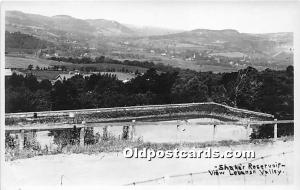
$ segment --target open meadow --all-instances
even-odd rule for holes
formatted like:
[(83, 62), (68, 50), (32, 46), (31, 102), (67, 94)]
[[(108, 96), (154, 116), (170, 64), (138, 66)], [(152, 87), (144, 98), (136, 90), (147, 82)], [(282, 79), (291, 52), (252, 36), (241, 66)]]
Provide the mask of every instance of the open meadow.
[(64, 62), (60, 62), (51, 60), (38, 58), (34, 57), (22, 57), (10, 56), (6, 56), (5, 59), (5, 68), (10, 68), (27, 69), (29, 65), (33, 65), (33, 69), (37, 66), (41, 68), (47, 67), (45, 68), (56, 66), (63, 66), (69, 70), (83, 70), (90, 69), (100, 71), (105, 71), (110, 70), (121, 71), (121, 70), (134, 73), (138, 70), (141, 74), (142, 73), (146, 72), (147, 68), (142, 67), (125, 65), (108, 63), (82, 64), (76, 64)]
[(12, 68), (27, 69), (29, 65), (33, 65), (34, 69), (37, 65), (38, 66), (41, 68), (52, 66), (61, 66), (70, 65), (71, 63), (60, 62), (44, 59), (42, 59), (34, 57), (18, 57), (12, 56), (14, 57), (6, 56), (5, 57), (5, 68)]

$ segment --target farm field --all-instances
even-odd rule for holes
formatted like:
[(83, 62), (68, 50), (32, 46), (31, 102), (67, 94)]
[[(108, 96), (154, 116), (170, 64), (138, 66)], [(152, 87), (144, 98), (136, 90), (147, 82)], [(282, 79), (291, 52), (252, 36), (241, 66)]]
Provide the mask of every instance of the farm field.
[(135, 77), (135, 75), (130, 73), (114, 72), (100, 72), (101, 75), (107, 74), (116, 75), (117, 78), (122, 81), (129, 80), (130, 80)]
[(113, 56), (114, 58), (122, 61), (127, 60), (151, 61), (156, 64), (161, 63), (166, 66), (177, 67), (183, 69), (189, 69), (197, 71), (208, 72), (208, 71), (217, 72), (233, 72), (238, 70), (240, 68), (230, 67), (232, 66), (216, 65), (210, 65), (208, 61), (199, 60), (195, 61), (188, 61), (181, 58), (176, 57), (172, 58), (169, 56), (162, 56), (157, 54), (153, 54), (145, 52), (141, 53), (140, 52), (136, 52), (137, 55), (140, 55), (140, 57), (145, 57), (139, 59), (131, 58), (121, 59), (117, 56)]
[[(50, 60), (31, 57), (27, 57), (5, 56), (5, 68), (13, 68), (22, 69), (24, 73), (31, 73), (36, 76), (38, 80), (45, 80), (43, 79), (53, 80), (60, 74), (66, 74), (70, 71), (43, 70), (26, 70), (31, 63), (34, 69), (37, 65), (41, 68), (52, 66), (65, 66), (69, 70), (84, 70), (88, 67), (93, 67), (100, 71), (101, 74), (110, 74), (115, 75), (120, 80), (129, 80), (135, 77), (133, 73), (137, 70), (140, 72), (146, 72), (147, 69), (142, 67), (130, 66), (115, 64), (108, 64), (104, 63), (98, 64), (75, 64), (63, 62), (59, 62)], [(127, 73), (119, 72), (117, 70), (126, 70), (132, 73)], [(108, 70), (116, 70), (117, 72), (105, 72)]]
[(69, 65), (72, 63), (59, 62), (50, 60), (42, 59), (34, 57), (15, 57), (5, 56), (5, 68), (12, 68), (27, 69), (30, 64), (33, 65), (34, 69), (37, 66), (39, 66), (40, 68), (52, 66), (58, 65), (56, 66)]
[(237, 68), (231, 67), (227, 67), (215, 65), (202, 65), (199, 67), (199, 71), (204, 72), (206, 72), (213, 71), (214, 73), (235, 72), (239, 69)]
[(148, 69), (146, 68), (134, 66), (123, 65), (119, 64), (114, 64), (100, 63), (98, 64), (73, 64), (65, 65), (65, 67), (69, 70), (83, 70), (86, 68), (94, 68), (98, 70), (98, 71), (102, 71), (113, 70), (119, 71), (123, 69), (123, 70), (127, 70), (129, 72), (133, 72), (133, 73), (137, 70), (141, 73), (143, 73), (147, 71)]
[(233, 67), (229, 66), (217, 65), (212, 65), (210, 64), (206, 61), (199, 60), (195, 61), (186, 61), (179, 58), (170, 58), (162, 56), (161, 55), (162, 61), (159, 61), (166, 65), (183, 69), (189, 69), (194, 70), (200, 72), (207, 72), (211, 71), (216, 73), (233, 72), (238, 70), (238, 68)]
[[(94, 68), (99, 71), (115, 70), (116, 71), (126, 70), (133, 73), (138, 70), (141, 74), (145, 72), (149, 69), (143, 67), (115, 64), (100, 63), (98, 64), (74, 64), (65, 62), (61, 62), (44, 59), (33, 57), (27, 57), (5, 56), (5, 68), (10, 68), (27, 69), (30, 64), (34, 67), (39, 66), (40, 68), (52, 66), (65, 66), (69, 70), (84, 70), (87, 68)], [(173, 58), (173, 59), (161, 56), (161, 61), (153, 61), (156, 63), (162, 63), (169, 66), (176, 67), (184, 69), (188, 69), (205, 72), (209, 71), (218, 72), (232, 72), (237, 70), (237, 68), (229, 67), (225, 67), (221, 65), (215, 65), (201, 64), (201, 62), (196, 63), (195, 61), (185, 61), (177, 58)], [(142, 59), (139, 61), (147, 60)]]
[(74, 64), (65, 62), (61, 62), (44, 59), (42, 59), (34, 57), (26, 57), (6, 56), (5, 59), (5, 68), (10, 68), (27, 69), (30, 64), (34, 67), (39, 66), (40, 68), (52, 66), (64, 66), (69, 70), (83, 70), (88, 67), (93, 67), (100, 71), (103, 71), (115, 69), (116, 71), (124, 69), (124, 70), (128, 70), (130, 72), (134, 72), (137, 70), (140, 72), (146, 72), (147, 68), (140, 67), (134, 66), (130, 66), (118, 64), (109, 64), (105, 63), (97, 64)]
[(232, 58), (240, 58), (248, 56), (248, 55), (245, 54), (240, 52), (225, 52), (223, 53), (212, 53), (209, 55), (216, 56), (220, 56)]

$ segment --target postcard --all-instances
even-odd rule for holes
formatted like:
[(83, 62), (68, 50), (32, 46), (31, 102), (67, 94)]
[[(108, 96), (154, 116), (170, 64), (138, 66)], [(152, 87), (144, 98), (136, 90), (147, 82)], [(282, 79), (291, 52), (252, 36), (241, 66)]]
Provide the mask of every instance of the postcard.
[(3, 1), (1, 6), (1, 185), (3, 189), (85, 188), (118, 187), (122, 188), (141, 187), (155, 187), (178, 188), (186, 186), (193, 188), (227, 187), (234, 186), (238, 189), (256, 186), (263, 188), (273, 187), (296, 188), (298, 176), (296, 169), (299, 165), (295, 124), (296, 84), (294, 65), (298, 59), (300, 3), (296, 1), (285, 2), (237, 1), (124, 1)]

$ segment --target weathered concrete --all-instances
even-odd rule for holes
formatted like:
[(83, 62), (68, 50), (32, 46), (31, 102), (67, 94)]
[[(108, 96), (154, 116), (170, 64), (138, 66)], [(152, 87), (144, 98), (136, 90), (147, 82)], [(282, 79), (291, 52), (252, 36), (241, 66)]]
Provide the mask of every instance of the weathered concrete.
[(217, 125), (213, 125), (213, 138), (212, 138), (214, 142), (216, 133), (217, 127)]
[(138, 106), (126, 107), (106, 108), (92, 109), (70, 110), (39, 112), (9, 113), (5, 115), (5, 120), (6, 126), (12, 126), (17, 127), (20, 123), (21, 125), (32, 124), (39, 124), (37, 123), (48, 124), (52, 123), (55, 124), (66, 124), (71, 123), (75, 124), (89, 123), (128, 122), (133, 120), (144, 121), (157, 121), (179, 119), (208, 118), (210, 117), (218, 119), (222, 121), (242, 121), (273, 120), (274, 116), (269, 114), (234, 108), (224, 105), (211, 102), (204, 103), (175, 104), (163, 105), (158, 105)]
[(103, 140), (107, 140), (108, 138), (108, 134), (109, 136), (108, 131), (108, 126), (104, 126), (103, 129), (103, 133), (102, 138)]
[(18, 140), (19, 150), (22, 150), (24, 147), (24, 134), (25, 136), (24, 132), (25, 134), (24, 130), (21, 130), (19, 134), (18, 135)]
[[(274, 126), (274, 140), (277, 140), (277, 131), (278, 131), (277, 127), (277, 123), (275, 123)], [(274, 121), (277, 121), (277, 119), (274, 119)]]
[(85, 132), (85, 128), (80, 128), (80, 146), (84, 146), (84, 138)]

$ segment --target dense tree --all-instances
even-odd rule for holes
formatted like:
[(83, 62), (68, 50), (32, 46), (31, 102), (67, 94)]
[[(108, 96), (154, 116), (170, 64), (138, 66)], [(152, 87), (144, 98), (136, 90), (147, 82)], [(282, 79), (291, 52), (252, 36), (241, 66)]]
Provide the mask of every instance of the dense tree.
[[(293, 86), (294, 82), (293, 67), (289, 66), (286, 70), (278, 71), (267, 69), (262, 72), (250, 67), (236, 72), (220, 74), (216, 74), (209, 72), (199, 72), (184, 70), (168, 72), (159, 72), (153, 68), (149, 69), (146, 73), (138, 75), (126, 84), (118, 80), (115, 75), (106, 74), (102, 75), (92, 75), (88, 77), (77, 75), (67, 80), (57, 81), (54, 85), (48, 80), (37, 81), (36, 77), (30, 74), (25, 76), (13, 74), (12, 76), (6, 78), (5, 82), (6, 112), (22, 112), (31, 111), (54, 110), (79, 109), (122, 106), (179, 103), (212, 101), (241, 108), (273, 114), (278, 119), (293, 119), (294, 99), (294, 90)], [(292, 133), (291, 127), (286, 130), (279, 129), (282, 133), (287, 132)], [(267, 132), (269, 136), (271, 132), (264, 128)]]
[(43, 49), (47, 47), (53, 47), (53, 44), (47, 41), (41, 40), (31, 35), (25, 34), (23, 34), (19, 32), (7, 32), (6, 30), (5, 35), (5, 42), (6, 40), (5, 46), (6, 50), (7, 48), (24, 49)]
[(34, 69), (33, 68), (33, 65), (31, 64), (29, 65), (28, 65), (27, 69), (30, 70)]

